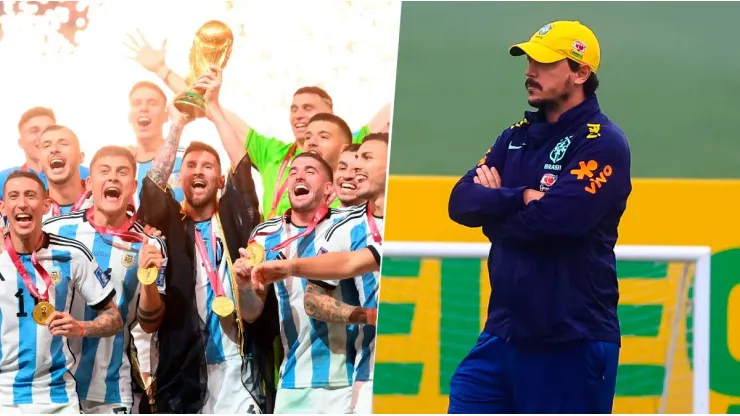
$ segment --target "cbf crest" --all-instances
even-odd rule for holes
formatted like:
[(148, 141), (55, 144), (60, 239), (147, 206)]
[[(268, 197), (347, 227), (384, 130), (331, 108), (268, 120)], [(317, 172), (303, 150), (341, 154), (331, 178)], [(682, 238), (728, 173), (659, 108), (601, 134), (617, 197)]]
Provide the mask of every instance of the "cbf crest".
[(61, 282), (61, 274), (59, 270), (53, 270), (49, 272), (49, 273), (51, 280), (51, 282), (55, 285), (59, 285)]
[(129, 254), (124, 254), (121, 260), (122, 266), (128, 269), (129, 268), (133, 267), (135, 263), (135, 258), (133, 255)]
[(568, 136), (560, 140), (551, 151), (549, 156), (552, 163), (557, 163), (562, 160), (565, 154), (571, 143), (572, 136)]

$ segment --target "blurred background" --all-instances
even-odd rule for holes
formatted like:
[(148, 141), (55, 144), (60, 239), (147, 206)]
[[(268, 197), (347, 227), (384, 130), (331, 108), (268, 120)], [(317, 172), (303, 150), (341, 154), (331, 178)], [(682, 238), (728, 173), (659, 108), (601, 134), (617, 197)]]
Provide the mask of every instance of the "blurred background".
[[(547, 23), (558, 20), (579, 20), (594, 31), (601, 44), (600, 88), (597, 93), (604, 112), (626, 132), (632, 151), (633, 191), (620, 227), (619, 245), (698, 245), (711, 247), (710, 405), (712, 413), (740, 413), (740, 224), (737, 219), (740, 184), (740, 144), (736, 132), (740, 78), (740, 52), (734, 34), (740, 3), (686, 2), (404, 2), (402, 10), (385, 240), (393, 242), (488, 242), (479, 230), (456, 225), (446, 216), (449, 193), (459, 177), (476, 164), (504, 129), (520, 120), (528, 109), (524, 87), (526, 59), (509, 57), (508, 46), (526, 40)], [(445, 413), (450, 379), (458, 363), (474, 344), (485, 321), (490, 286), (484, 260), (419, 258), (403, 259), (386, 256), (383, 261), (375, 388), (375, 412)], [(650, 262), (618, 262), (621, 294), (619, 312), (623, 337), (614, 413), (692, 413), (693, 304), (691, 287), (682, 289), (681, 282), (693, 282), (693, 264)]]
[[(289, 121), (289, 106), (295, 89), (308, 85), (317, 85), (327, 90), (335, 104), (335, 113), (345, 119), (353, 130), (358, 129), (392, 98), (395, 74), (400, 6), (399, 1), (376, 1), (326, 0), (307, 2), (280, 0), (201, 1), (197, 2), (135, 0), (131, 1), (54, 1), (0, 2), (0, 74), (5, 98), (0, 106), (0, 136), (6, 144), (0, 156), (0, 167), (19, 166), (25, 160), (16, 143), (18, 137), (17, 124), (21, 113), (34, 106), (52, 107), (59, 123), (67, 126), (77, 133), (88, 163), (95, 151), (105, 144), (132, 145), (136, 142), (127, 119), (129, 89), (140, 80), (156, 82), (172, 100), (173, 95), (158, 77), (129, 57), (133, 55), (123, 43), (127, 34), (140, 30), (152, 47), (159, 49), (166, 38), (166, 64), (184, 78), (188, 67), (188, 55), (197, 29), (208, 20), (217, 19), (228, 24), (236, 37), (231, 57), (225, 70), (221, 98), (224, 107), (234, 112), (261, 133), (293, 142)], [(191, 140), (203, 141), (221, 148), (217, 133), (208, 120), (200, 119), (185, 128), (181, 144), (186, 146)], [(261, 182), (255, 179), (258, 195), (262, 195)]]

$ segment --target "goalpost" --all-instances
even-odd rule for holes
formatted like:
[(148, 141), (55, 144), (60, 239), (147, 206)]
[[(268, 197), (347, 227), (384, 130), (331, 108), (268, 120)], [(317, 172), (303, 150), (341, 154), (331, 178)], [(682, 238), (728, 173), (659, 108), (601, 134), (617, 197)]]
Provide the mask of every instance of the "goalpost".
[[(662, 390), (656, 412), (665, 414), (668, 404), (669, 390), (674, 364), (682, 314), (687, 316), (692, 313), (693, 322), (686, 332), (691, 331), (692, 343), (686, 347), (693, 349), (691, 364), (692, 370), (690, 391), (674, 393), (676, 396), (691, 394), (691, 410), (696, 414), (709, 414), (709, 355), (711, 252), (710, 247), (699, 246), (616, 246), (615, 251), (618, 261), (637, 262), (676, 262), (685, 264), (682, 275), (676, 283), (676, 309), (666, 323), (670, 328), (671, 333), (668, 343), (665, 347), (665, 370)], [(478, 259), (485, 261), (489, 255), (490, 244), (483, 243), (405, 242), (383, 242), (383, 258), (452, 259)], [(688, 294), (691, 287), (693, 291), (693, 302), (689, 304)], [(694, 265), (693, 280), (687, 268), (690, 264)], [(620, 365), (626, 348), (623, 343)], [(620, 279), (620, 293), (622, 283)], [(691, 411), (687, 409), (682, 412)]]

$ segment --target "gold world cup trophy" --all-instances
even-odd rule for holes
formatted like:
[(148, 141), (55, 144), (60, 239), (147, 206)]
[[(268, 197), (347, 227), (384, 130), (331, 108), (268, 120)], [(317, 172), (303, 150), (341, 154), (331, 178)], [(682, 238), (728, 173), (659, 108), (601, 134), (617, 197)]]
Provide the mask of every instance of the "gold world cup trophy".
[(188, 115), (191, 120), (205, 116), (205, 106), (204, 90), (191, 87), (197, 79), (210, 71), (210, 66), (214, 65), (222, 69), (226, 66), (232, 50), (233, 42), (233, 34), (227, 25), (220, 21), (212, 20), (202, 25), (198, 30), (189, 55), (189, 70), (185, 81), (189, 87), (175, 99), (175, 107), (183, 113)]

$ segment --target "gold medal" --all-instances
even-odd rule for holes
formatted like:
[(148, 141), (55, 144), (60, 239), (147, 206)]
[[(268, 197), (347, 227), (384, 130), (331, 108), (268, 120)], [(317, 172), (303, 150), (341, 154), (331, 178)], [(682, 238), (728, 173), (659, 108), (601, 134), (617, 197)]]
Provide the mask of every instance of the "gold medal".
[(159, 272), (158, 268), (154, 267), (150, 268), (139, 268), (137, 272), (137, 277), (140, 282), (145, 286), (153, 284), (157, 279)]
[(259, 244), (255, 242), (251, 242), (246, 248), (250, 256), (247, 260), (247, 264), (251, 266), (255, 266), (262, 263), (264, 260), (265, 255), (265, 251), (263, 247)]
[(225, 296), (217, 296), (213, 301), (211, 305), (213, 311), (218, 315), (222, 317), (227, 317), (234, 312), (235, 308), (234, 304), (232, 300)]
[(55, 310), (53, 306), (47, 301), (40, 301), (34, 308), (32, 312), (33, 318), (37, 324), (42, 325), (46, 325), (47, 320)]

